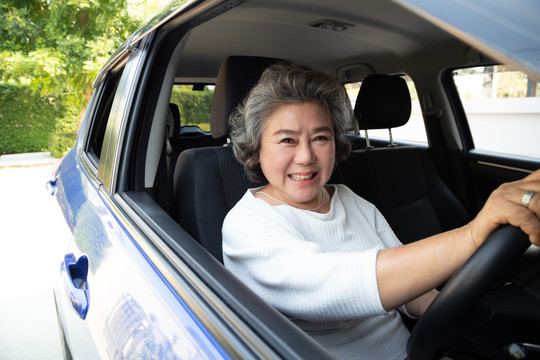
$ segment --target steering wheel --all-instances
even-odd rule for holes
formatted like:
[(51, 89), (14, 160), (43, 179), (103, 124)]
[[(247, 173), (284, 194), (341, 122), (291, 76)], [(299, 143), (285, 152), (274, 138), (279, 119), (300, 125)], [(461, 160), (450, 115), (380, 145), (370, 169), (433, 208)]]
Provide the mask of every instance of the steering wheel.
[(509, 225), (505, 225), (495, 230), (458, 271), (454, 275), (447, 283), (416, 324), (407, 343), (407, 352), (411, 360), (425, 360), (432, 359), (436, 353), (442, 341), (448, 337), (454, 328), (493, 283), (501, 277), (506, 269), (530, 246), (528, 236), (519, 229)]

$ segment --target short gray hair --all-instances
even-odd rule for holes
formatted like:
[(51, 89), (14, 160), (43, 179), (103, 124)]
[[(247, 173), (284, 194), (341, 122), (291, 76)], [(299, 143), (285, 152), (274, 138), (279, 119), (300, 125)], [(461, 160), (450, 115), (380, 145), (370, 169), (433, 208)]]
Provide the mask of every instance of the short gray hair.
[(316, 103), (330, 115), (334, 128), (336, 155), (336, 163), (343, 160), (349, 156), (351, 149), (351, 144), (346, 135), (348, 131), (357, 129), (357, 124), (354, 118), (350, 101), (343, 86), (331, 75), (318, 71), (306, 66), (297, 65), (289, 62), (280, 62), (267, 68), (263, 73), (259, 81), (251, 90), (242, 104), (238, 106), (230, 118), (231, 138), (234, 153), (237, 159), (244, 167), (251, 180), (258, 182), (262, 182), (266, 180), (259, 163), (259, 153), (262, 133), (264, 129), (266, 120), (274, 110), (283, 105), (310, 102)]

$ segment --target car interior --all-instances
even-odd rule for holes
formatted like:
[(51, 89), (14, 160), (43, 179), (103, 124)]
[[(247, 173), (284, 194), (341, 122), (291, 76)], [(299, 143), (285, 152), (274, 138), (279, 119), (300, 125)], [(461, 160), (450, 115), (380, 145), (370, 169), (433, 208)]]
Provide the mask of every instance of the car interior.
[[(160, 48), (149, 55), (142, 81), (145, 90), (137, 94), (134, 121), (129, 126), (126, 148), (118, 182), (121, 195), (136, 212), (215, 293), (238, 313), (247, 318), (251, 305), (260, 302), (222, 266), (221, 227), (226, 214), (249, 188), (261, 186), (248, 179), (243, 168), (234, 157), (228, 134), (228, 117), (244, 98), (267, 66), (282, 59), (307, 65), (336, 75), (343, 84), (363, 82), (352, 104), (361, 134), (351, 129), (350, 137), (353, 149), (350, 157), (337, 165), (331, 181), (345, 184), (378, 207), (402, 242), (407, 243), (463, 225), (475, 215), (491, 191), (503, 181), (517, 180), (524, 175), (515, 168), (530, 170), (537, 168), (537, 160), (505, 156), (488, 156), (489, 161), (500, 163), (499, 167), (484, 167), (477, 160), (486, 154), (475, 154), (465, 115), (451, 83), (452, 70), (458, 67), (495, 63), (492, 59), (392, 1), (359, 1), (352, 7), (350, 1), (296, 0), (253, 0), (222, 3), (207, 2), (205, 6), (190, 8), (191, 2), (182, 7), (184, 13), (173, 18), (155, 34), (154, 46)], [(213, 96), (208, 114), (210, 132), (193, 125), (170, 98), (174, 84), (200, 89), (212, 86)], [(392, 131), (407, 124), (411, 113), (411, 95), (419, 99), (428, 142), (421, 143), (391, 138)], [(99, 121), (88, 148), (94, 152), (94, 162), (99, 162), (105, 128)], [(389, 139), (369, 136), (372, 130), (389, 129)], [(259, 318), (261, 323), (272, 323), (275, 314), (261, 312)], [(411, 93), (402, 75), (410, 76), (416, 88), (416, 95)], [(119, 74), (112, 68), (112, 78), (120, 78)], [(104, 89), (104, 97), (112, 89)]]
[[(464, 44), (392, 2), (382, 2), (376, 6), (370, 4), (369, 20), (362, 13), (364, 7), (352, 8), (345, 2), (337, 2), (329, 6), (322, 3), (294, 1), (283, 6), (267, 1), (252, 1), (237, 7), (194, 28), (185, 36), (177, 47), (178, 63), (172, 59), (168, 66), (176, 66), (174, 79), (164, 79), (170, 83), (207, 83), (215, 86), (210, 113), (210, 134), (180, 135), (179, 112), (170, 104), (169, 111), (155, 112), (150, 138), (146, 159), (145, 188), (154, 188), (157, 200), (181, 226), (221, 262), (221, 225), (226, 214), (249, 188), (261, 185), (250, 182), (232, 154), (228, 136), (228, 118), (268, 65), (281, 59), (291, 60), (339, 75), (344, 83), (361, 80), (363, 83), (353, 108), (364, 136), (350, 132), (354, 150), (350, 158), (337, 166), (332, 180), (346, 185), (379, 207), (401, 240), (406, 243), (465, 224), (473, 213), (469, 203), (463, 201), (451, 190), (454, 183), (448, 169), (444, 169), (444, 181), (438, 170), (447, 167), (434, 159), (435, 149), (425, 144), (399, 144), (371, 139), (365, 134), (373, 129), (390, 129), (406, 124), (411, 114), (410, 93), (400, 74), (427, 71), (423, 64), (408, 63), (408, 57), (416, 61), (423, 58), (414, 52), (424, 52), (425, 43), (440, 43), (446, 49), (429, 55), (431, 62), (450, 55), (463, 63), (468, 49)], [(170, 126), (163, 125), (170, 119), (176, 119)], [(432, 144), (438, 146), (441, 139), (433, 139)], [(165, 90), (159, 98), (169, 96)], [(161, 98), (158, 104), (167, 105)], [(155, 170), (156, 177), (149, 176)]]

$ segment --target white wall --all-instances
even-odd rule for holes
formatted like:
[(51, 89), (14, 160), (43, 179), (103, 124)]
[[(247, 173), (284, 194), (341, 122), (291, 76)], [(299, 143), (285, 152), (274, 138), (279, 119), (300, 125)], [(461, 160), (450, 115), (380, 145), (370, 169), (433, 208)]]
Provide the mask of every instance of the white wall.
[[(465, 100), (463, 105), (466, 110), (476, 149), (540, 158), (540, 97), (534, 98), (520, 98), (486, 99)], [(393, 130), (394, 139), (413, 141), (427, 142), (423, 120), (417, 100), (413, 102), (411, 117), (408, 123), (404, 126)], [(370, 130), (368, 134), (372, 137), (388, 138), (388, 130)]]
[(480, 149), (540, 158), (540, 98), (510, 98), (466, 100), (463, 104), (466, 111), (476, 148)]

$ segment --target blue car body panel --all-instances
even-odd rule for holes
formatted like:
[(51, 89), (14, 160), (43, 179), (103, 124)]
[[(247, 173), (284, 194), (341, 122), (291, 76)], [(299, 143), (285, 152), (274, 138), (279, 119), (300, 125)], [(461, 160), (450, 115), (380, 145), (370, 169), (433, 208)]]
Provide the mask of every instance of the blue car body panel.
[(73, 233), (85, 206), (89, 200), (97, 192), (90, 185), (81, 168), (80, 163), (76, 158), (76, 153), (73, 149), (63, 158), (58, 167), (56, 175), (57, 179), (56, 182), (57, 190), (55, 195), (62, 211), (67, 225), (72, 233)]
[[(65, 271), (59, 270), (55, 286), (55, 295), (67, 342), (74, 358), (81, 359), (110, 358), (165, 358), (169, 359), (228, 358), (220, 346), (215, 342), (141, 250), (106, 205), (94, 183), (85, 175), (76, 152), (72, 150), (62, 161), (56, 173), (58, 190), (56, 196), (73, 236), (64, 259), (58, 259)], [(74, 305), (73, 293), (68, 287), (84, 288), (87, 299), (87, 307), (82, 317), (81, 309)], [(88, 259), (87, 276), (77, 276), (75, 270), (68, 269), (81, 259)], [(72, 275), (73, 284), (66, 284), (66, 278)]]

